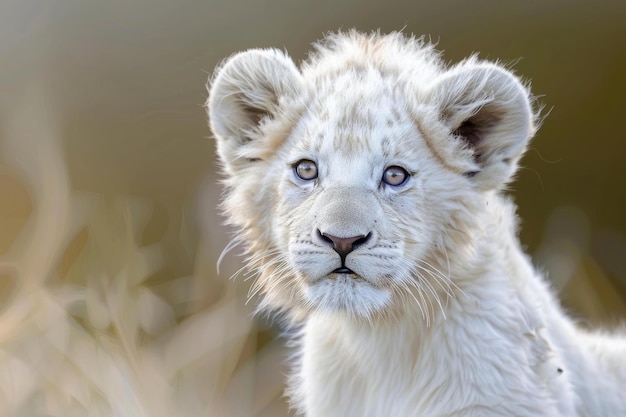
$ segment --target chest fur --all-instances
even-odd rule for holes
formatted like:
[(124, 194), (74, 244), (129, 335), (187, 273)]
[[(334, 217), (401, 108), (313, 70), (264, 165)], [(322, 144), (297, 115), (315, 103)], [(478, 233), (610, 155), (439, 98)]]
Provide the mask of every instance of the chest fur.
[[(359, 416), (421, 416), (484, 415), (487, 409), (490, 415), (510, 415), (557, 416), (574, 415), (572, 409), (562, 410), (555, 405), (554, 397), (567, 395), (568, 381), (560, 372), (559, 355), (547, 338), (538, 317), (528, 317), (526, 321), (507, 322), (510, 312), (464, 308), (464, 312), (445, 319), (441, 317), (428, 329), (420, 321), (410, 320), (399, 322), (394, 326), (378, 327), (344, 322), (335, 318), (313, 317), (307, 324), (304, 335), (301, 367), (292, 382), (295, 394), (306, 407), (308, 417)], [(519, 299), (509, 304), (518, 309)]]

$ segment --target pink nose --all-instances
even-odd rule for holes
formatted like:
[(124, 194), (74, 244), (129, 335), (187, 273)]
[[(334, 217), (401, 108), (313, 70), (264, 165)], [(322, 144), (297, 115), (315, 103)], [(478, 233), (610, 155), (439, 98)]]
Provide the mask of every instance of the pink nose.
[(342, 265), (345, 263), (345, 259), (347, 255), (359, 246), (367, 242), (370, 237), (371, 233), (364, 235), (343, 238), (334, 236), (330, 234), (326, 233), (321, 233), (318, 229), (318, 234), (322, 240), (331, 246), (341, 257)]

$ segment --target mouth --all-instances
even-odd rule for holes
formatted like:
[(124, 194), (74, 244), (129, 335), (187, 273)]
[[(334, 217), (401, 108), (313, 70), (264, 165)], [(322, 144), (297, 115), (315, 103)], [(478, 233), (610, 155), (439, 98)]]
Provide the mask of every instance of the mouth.
[(365, 282), (366, 280), (361, 276), (352, 270), (344, 266), (334, 270), (329, 274), (328, 278), (335, 281), (342, 282), (353, 285), (358, 282)]
[(338, 274), (355, 274), (355, 272), (348, 268), (344, 266), (341, 267), (336, 269), (332, 271), (333, 273)]

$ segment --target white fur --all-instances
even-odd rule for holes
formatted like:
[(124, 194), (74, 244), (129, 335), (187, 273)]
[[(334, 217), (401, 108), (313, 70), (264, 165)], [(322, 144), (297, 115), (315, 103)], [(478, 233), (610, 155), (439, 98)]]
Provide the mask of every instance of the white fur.
[[(387, 36), (352, 33), (330, 35), (299, 70), (285, 54), (275, 50), (253, 50), (233, 56), (218, 70), (211, 86), (208, 109), (225, 175), (225, 210), (249, 248), (249, 266), (259, 273), (251, 293), (263, 293), (263, 307), (281, 309), (303, 324), (298, 360), (290, 380), (290, 397), (297, 411), (309, 417), (451, 416), (626, 416), (626, 340), (582, 332), (565, 316), (541, 276), (536, 273), (517, 241), (515, 206), (502, 193), (535, 130), (536, 117), (529, 91), (512, 73), (498, 65), (472, 58), (447, 69), (431, 46), (396, 33)], [(325, 234), (343, 238), (368, 236), (347, 258), (345, 264), (354, 274), (333, 273), (342, 263)], [(381, 182), (384, 170), (399, 165), (411, 174), (407, 183), (394, 188)], [(316, 162), (319, 177), (313, 181), (299, 179), (291, 166), (304, 159)]]

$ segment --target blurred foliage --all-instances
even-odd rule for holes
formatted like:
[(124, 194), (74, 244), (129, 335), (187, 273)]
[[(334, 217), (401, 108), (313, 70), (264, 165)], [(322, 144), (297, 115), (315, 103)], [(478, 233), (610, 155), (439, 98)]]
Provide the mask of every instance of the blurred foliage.
[(240, 268), (238, 256), (227, 256), (217, 276), (215, 265), (230, 233), (220, 226), (213, 145), (203, 111), (206, 79), (219, 60), (236, 51), (254, 47), (284, 47), (297, 59), (303, 59), (312, 41), (337, 28), (397, 30), (430, 36), (451, 63), (478, 51), (483, 58), (503, 60), (529, 81), (548, 115), (526, 158), (513, 190), (522, 220), (521, 238), (561, 295), (566, 307), (585, 324), (612, 326), (626, 316), (626, 202), (625, 137), (620, 122), (626, 94), (626, 3), (619, 1), (588, 2), (580, 0), (505, 2), (492, 0), (427, 2), (327, 0), (312, 2), (267, 0), (88, 2), (77, 0), (5, 0), (0, 7), (0, 414), (11, 416), (287, 416), (282, 394), (283, 352), (271, 329), (251, 319), (252, 307), (244, 304), (248, 283), (225, 279)]

